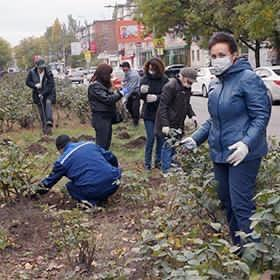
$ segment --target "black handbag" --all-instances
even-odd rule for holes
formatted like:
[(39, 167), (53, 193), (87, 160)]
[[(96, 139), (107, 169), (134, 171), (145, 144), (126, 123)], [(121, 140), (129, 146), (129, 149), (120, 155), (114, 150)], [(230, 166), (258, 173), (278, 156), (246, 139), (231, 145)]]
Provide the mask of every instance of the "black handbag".
[(120, 112), (116, 110), (113, 116), (112, 120), (112, 124), (118, 124), (122, 122), (123, 121), (123, 117), (121, 113)]

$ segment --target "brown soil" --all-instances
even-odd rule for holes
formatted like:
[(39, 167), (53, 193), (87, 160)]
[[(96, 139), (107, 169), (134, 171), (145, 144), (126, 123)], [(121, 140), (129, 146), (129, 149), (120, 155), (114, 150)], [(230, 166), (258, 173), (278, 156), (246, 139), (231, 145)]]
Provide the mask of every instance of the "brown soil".
[(27, 154), (36, 155), (41, 155), (47, 153), (47, 148), (38, 143), (35, 143), (31, 144), (29, 147), (28, 146), (26, 150)]
[(127, 131), (122, 131), (118, 133), (117, 137), (120, 139), (130, 139), (131, 137)]
[(91, 135), (83, 135), (85, 134), (81, 135), (77, 137), (72, 137), (72, 141), (74, 142), (85, 141), (95, 141), (95, 137), (94, 137)]
[[(50, 234), (55, 234), (52, 226), (54, 219), (45, 209), (53, 209), (54, 212), (61, 210), (69, 210), (76, 206), (76, 202), (70, 199), (69, 196), (52, 190), (51, 192), (42, 197), (38, 200), (31, 200), (25, 199), (14, 204), (0, 205), (1, 228), (6, 230), (12, 245), (4, 250), (0, 251), (0, 279), (80, 279), (93, 279), (78, 268), (74, 274), (75, 267), (72, 267), (66, 260), (65, 253), (59, 252), (55, 244), (55, 237)], [(97, 243), (97, 247), (94, 262), (95, 266), (93, 270), (94, 274), (109, 271), (114, 267), (121, 267), (132, 271), (127, 280), (143, 279), (144, 269), (140, 263), (133, 261), (127, 265), (128, 260), (138, 257), (133, 248), (137, 247), (137, 242), (143, 229), (140, 221), (146, 215), (149, 207), (143, 204), (137, 206), (129, 204), (121, 194), (121, 189), (111, 197), (103, 210), (89, 215), (93, 233), (96, 233)], [(161, 186), (162, 178), (155, 175), (148, 184), (156, 188)], [(68, 278), (65, 276), (71, 272), (74, 277)]]
[(42, 136), (41, 139), (38, 140), (38, 143), (54, 143), (55, 141), (55, 139), (51, 137), (47, 136)]
[(146, 142), (146, 138), (143, 136), (141, 136), (137, 138), (133, 140), (132, 140), (123, 146), (126, 148), (131, 149), (136, 148), (140, 148), (144, 147), (144, 146)]
[[(55, 258), (57, 252), (49, 238), (49, 233), (51, 230), (51, 226), (53, 221), (51, 217), (44, 215), (43, 210), (37, 206), (33, 201), (24, 200), (18, 202), (13, 205), (4, 207), (0, 209), (1, 223), (1, 227), (7, 231), (9, 239), (11, 242), (11, 246), (3, 251), (0, 251), (0, 260), (1, 264), (0, 269), (0, 279), (24, 279), (17, 276), (29, 265), (26, 264), (31, 264), (33, 268), (38, 268), (38, 277), (48, 266), (48, 260)], [(43, 262), (39, 264), (38, 263), (39, 258)]]

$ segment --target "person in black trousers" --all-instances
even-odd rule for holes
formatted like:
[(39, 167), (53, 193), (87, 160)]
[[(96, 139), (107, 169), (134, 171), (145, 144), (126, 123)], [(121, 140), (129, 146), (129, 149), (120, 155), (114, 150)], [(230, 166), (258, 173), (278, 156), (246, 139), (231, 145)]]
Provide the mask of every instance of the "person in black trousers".
[(48, 68), (44, 60), (42, 59), (38, 59), (35, 64), (34, 68), (30, 70), (26, 79), (26, 85), (32, 89), (33, 93), (32, 97), (33, 103), (37, 105), (41, 121), (42, 126), (43, 134), (48, 135), (52, 133), (53, 122), (52, 109), (52, 104), (55, 104), (56, 100), (56, 94), (55, 83), (54, 78), (52, 72)]
[(96, 144), (100, 146), (106, 150), (109, 150), (111, 144), (112, 134), (112, 124), (116, 116), (116, 102), (120, 100), (124, 96), (120, 91), (114, 92), (112, 91), (111, 76), (113, 70), (111, 66), (106, 64), (102, 64), (98, 66), (92, 80), (92, 81), (88, 89), (88, 98), (90, 105), (92, 113), (92, 126), (94, 127), (96, 134)]

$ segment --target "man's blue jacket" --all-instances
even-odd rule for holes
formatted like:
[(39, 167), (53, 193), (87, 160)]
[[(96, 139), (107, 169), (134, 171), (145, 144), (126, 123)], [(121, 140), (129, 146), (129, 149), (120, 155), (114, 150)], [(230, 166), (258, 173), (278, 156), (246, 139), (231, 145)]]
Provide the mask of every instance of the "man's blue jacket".
[(268, 149), (266, 137), (266, 129), (270, 118), (271, 110), (271, 103), (264, 83), (255, 73), (246, 59), (241, 58), (217, 79), (212, 82), (209, 89), (208, 108), (210, 118), (203, 124), (201, 128), (192, 135), (198, 146), (208, 139), (211, 157), (214, 162), (219, 163), (226, 163), (227, 159), (232, 152), (227, 148), (240, 140), (247, 145), (249, 149), (249, 153), (245, 160), (252, 160), (263, 157), (267, 153)]
[(106, 186), (110, 187), (115, 181), (121, 177), (121, 171), (118, 167), (118, 162), (116, 157), (110, 152), (105, 150), (92, 142), (82, 142), (74, 143), (70, 142), (65, 148), (63, 153), (55, 163), (51, 174), (41, 182), (48, 188), (54, 186), (64, 175), (71, 180), (73, 185), (80, 187), (92, 186), (98, 188), (106, 188)]

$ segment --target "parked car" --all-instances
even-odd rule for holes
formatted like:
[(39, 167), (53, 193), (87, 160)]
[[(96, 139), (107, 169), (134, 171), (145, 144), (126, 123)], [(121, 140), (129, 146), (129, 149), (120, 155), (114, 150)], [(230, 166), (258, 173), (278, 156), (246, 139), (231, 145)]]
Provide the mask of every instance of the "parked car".
[(204, 97), (208, 97), (209, 83), (210, 85), (211, 80), (215, 78), (215, 76), (211, 67), (202, 67), (197, 70), (198, 71), (197, 82), (196, 82), (192, 85), (192, 89), (193, 95), (201, 95)]
[(83, 68), (74, 68), (76, 69), (72, 69), (68, 72), (69, 74), (68, 73), (68, 78), (72, 83), (79, 84), (83, 84), (84, 82), (85, 77), (85, 73)]
[(88, 71), (86, 77), (87, 81), (89, 82), (92, 78), (95, 73), (96, 69), (96, 67), (91, 67)]
[(261, 77), (261, 78), (264, 82), (268, 90), (268, 93), (270, 96), (273, 104), (280, 101), (280, 65), (276, 66), (272, 66), (260, 67), (255, 69), (256, 74)]
[(173, 78), (177, 76), (182, 68), (186, 67), (185, 66), (184, 64), (172, 64), (174, 65), (170, 65), (165, 68), (165, 73), (168, 77), (169, 78)]

